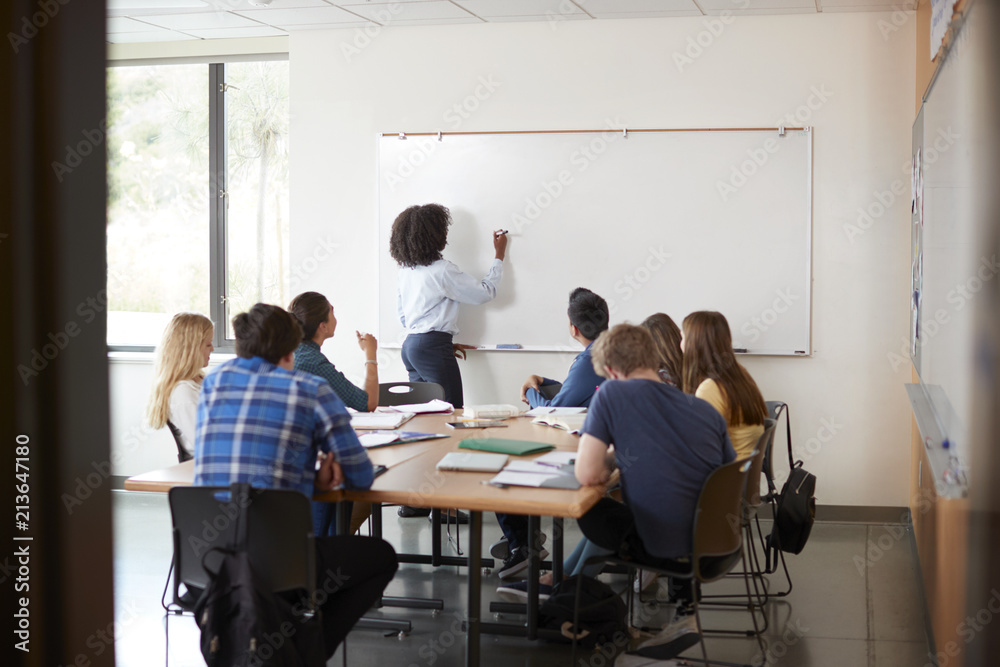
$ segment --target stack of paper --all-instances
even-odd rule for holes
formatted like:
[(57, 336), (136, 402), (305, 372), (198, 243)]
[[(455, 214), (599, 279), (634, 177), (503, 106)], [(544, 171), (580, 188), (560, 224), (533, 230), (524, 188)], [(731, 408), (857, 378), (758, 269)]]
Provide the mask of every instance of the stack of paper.
[(537, 417), (531, 423), (546, 425), (560, 428), (574, 434), (580, 433), (586, 420), (587, 415), (584, 413), (578, 413), (574, 414), (548, 414)]
[(378, 408), (378, 412), (411, 412), (416, 414), (445, 413), (445, 414), (453, 412), (453, 407), (451, 403), (439, 399), (435, 399), (425, 403), (399, 405), (395, 406), (384, 406)]
[(568, 415), (581, 414), (586, 412), (588, 408), (582, 407), (566, 407), (540, 406), (524, 412), (524, 416), (533, 417), (537, 417), (545, 415)]
[(489, 405), (467, 406), (464, 408), (463, 417), (478, 419), (501, 419), (519, 416), (522, 410), (516, 406), (508, 404), (487, 404)]
[(507, 464), (502, 471), (491, 480), (491, 484), (508, 486), (521, 486), (541, 488), (578, 489), (580, 485), (575, 476), (574, 464), (577, 453), (569, 451), (552, 451), (530, 461), (514, 460)]
[(409, 443), (418, 441), (449, 437), (444, 434), (402, 431), (380, 430), (372, 430), (358, 436), (360, 443), (367, 449), (389, 445)]

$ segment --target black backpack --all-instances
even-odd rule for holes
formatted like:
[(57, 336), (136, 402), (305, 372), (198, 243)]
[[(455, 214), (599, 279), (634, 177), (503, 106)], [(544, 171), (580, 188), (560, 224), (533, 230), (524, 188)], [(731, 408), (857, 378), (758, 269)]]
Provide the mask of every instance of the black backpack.
[[(578, 644), (588, 648), (620, 639), (625, 630), (626, 605), (619, 595), (609, 586), (591, 577), (583, 575), (575, 575), (560, 582), (553, 587), (552, 594), (539, 608), (539, 626), (560, 632), (567, 641), (572, 641), (575, 633)], [(574, 605), (578, 578), (582, 579), (580, 586), (581, 596), (578, 615), (579, 629), (573, 630)]]
[(787, 553), (798, 554), (802, 551), (811, 532), (815, 517), (815, 489), (816, 477), (802, 468), (802, 461), (796, 461), (777, 499), (777, 504), (772, 531), (766, 540), (770, 559), (770, 551), (778, 549)]
[[(213, 548), (206, 552), (202, 561), (211, 581), (195, 604), (195, 619), (201, 631), (201, 651), (209, 667), (322, 667), (326, 661), (319, 615), (303, 614), (306, 605), (272, 593), (261, 581), (252, 568), (247, 550), (247, 526), (243, 508), (236, 518), (234, 539), (228, 548)], [(253, 491), (248, 489), (237, 489), (234, 484), (233, 493)]]

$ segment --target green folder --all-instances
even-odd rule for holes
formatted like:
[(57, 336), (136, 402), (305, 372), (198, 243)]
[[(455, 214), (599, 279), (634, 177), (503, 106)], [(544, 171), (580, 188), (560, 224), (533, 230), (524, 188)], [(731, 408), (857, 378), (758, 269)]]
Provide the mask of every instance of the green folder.
[(554, 445), (535, 441), (492, 438), (468, 438), (459, 442), (459, 448), (476, 450), (513, 455), (525, 455), (543, 452), (555, 449)]

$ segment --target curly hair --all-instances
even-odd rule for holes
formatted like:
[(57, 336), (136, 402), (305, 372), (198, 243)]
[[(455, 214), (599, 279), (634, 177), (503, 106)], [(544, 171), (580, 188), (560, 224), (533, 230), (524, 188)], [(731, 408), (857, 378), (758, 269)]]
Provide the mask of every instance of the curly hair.
[(397, 216), (392, 227), (390, 241), (390, 255), (400, 266), (409, 267), (426, 266), (442, 258), (442, 252), (447, 243), (448, 226), (452, 223), (449, 209), (439, 204), (428, 204), (409, 207)]

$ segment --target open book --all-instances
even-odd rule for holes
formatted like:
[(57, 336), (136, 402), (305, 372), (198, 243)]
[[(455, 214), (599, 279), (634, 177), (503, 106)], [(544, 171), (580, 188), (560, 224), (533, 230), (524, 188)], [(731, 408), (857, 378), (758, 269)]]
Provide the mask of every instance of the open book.
[(465, 406), (462, 416), (463, 418), (482, 419), (502, 419), (519, 416), (522, 410), (516, 406), (508, 404), (489, 404), (485, 405)]
[(532, 420), (532, 423), (551, 426), (562, 429), (574, 434), (579, 434), (582, 429), (587, 416), (586, 413), (568, 414), (560, 414), (556, 413), (539, 416)]
[(395, 429), (416, 415), (412, 412), (404, 413), (394, 412), (390, 413), (374, 412), (370, 413), (358, 413), (352, 414), (351, 422), (351, 426), (356, 429), (378, 429), (382, 430), (391, 429)]

